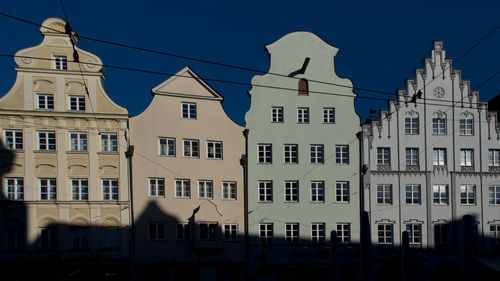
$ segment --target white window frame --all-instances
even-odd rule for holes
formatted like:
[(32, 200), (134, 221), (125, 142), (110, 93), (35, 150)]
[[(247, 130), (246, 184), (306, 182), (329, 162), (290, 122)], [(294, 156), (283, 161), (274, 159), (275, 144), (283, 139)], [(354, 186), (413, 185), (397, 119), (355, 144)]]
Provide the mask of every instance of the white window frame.
[(236, 200), (237, 198), (237, 186), (235, 181), (223, 181), (221, 185), (222, 187), (222, 199), (227, 200)]
[(334, 124), (335, 122), (335, 108), (325, 108), (327, 107), (323, 108), (323, 123), (326, 124)]
[(433, 151), (433, 165), (436, 166), (446, 166), (447, 164), (447, 153), (446, 148), (434, 148)]
[(377, 194), (376, 199), (377, 197), (377, 204), (382, 205), (392, 205), (393, 199), (393, 192), (392, 185), (390, 184), (378, 184), (376, 194)]
[(183, 102), (181, 104), (181, 117), (185, 119), (193, 119), (193, 120), (197, 119), (197, 103)]
[(449, 203), (449, 190), (448, 185), (445, 185), (439, 184), (437, 185), (433, 185), (433, 204), (438, 205), (448, 205)]
[[(69, 96), (68, 97), (68, 109), (71, 111), (85, 111), (86, 109), (86, 101), (85, 96), (81, 95), (71, 95)], [(83, 108), (82, 105), (82, 99), (83, 101)]]
[(53, 62), (53, 69), (58, 70), (67, 70), (68, 68), (68, 63), (67, 56), (61, 55), (54, 55), (52, 56)]
[(447, 131), (447, 122), (446, 118), (441, 118), (437, 117), (439, 118), (433, 118), (432, 121), (432, 134), (435, 135), (446, 135)]
[(56, 201), (57, 199), (57, 182), (56, 178), (40, 178), (39, 180), (40, 192), (40, 200), (43, 201)]
[(347, 181), (337, 181), (336, 184), (336, 202), (340, 202), (347, 203), (350, 201), (350, 189), (349, 182)]
[(314, 243), (321, 243), (325, 242), (325, 223), (311, 223), (311, 242)]
[(179, 240), (191, 240), (192, 238), (192, 230), (191, 225), (188, 221), (188, 223), (177, 223), (176, 230), (176, 239)]
[(377, 165), (381, 165), (388, 166), (391, 164), (391, 157), (390, 148), (386, 147), (377, 147)]
[(161, 156), (168, 156), (175, 157), (176, 155), (176, 139), (174, 138), (169, 138), (159, 137), (158, 140), (158, 155)]
[(476, 185), (470, 184), (466, 184), (468, 185), (461, 185), (460, 188), (460, 204), (463, 205), (475, 205), (476, 203)]
[[(264, 203), (262, 202), (268, 203), (273, 202), (273, 182), (268, 180), (259, 180), (258, 183), (258, 202)], [(264, 200), (261, 199), (264, 198)]]
[(394, 242), (393, 235), (393, 228), (394, 228), (392, 223), (379, 223), (381, 224), (377, 224), (377, 233), (378, 245), (383, 246), (392, 246)]
[(460, 149), (460, 166), (465, 167), (470, 167), (474, 166), (474, 150), (472, 149)]
[(150, 177), (149, 179), (148, 177), (149, 189), (149, 197), (165, 197), (165, 179), (163, 178), (158, 178)]
[(284, 163), (287, 164), (298, 164), (298, 145), (296, 144), (285, 144), (284, 147)]
[(499, 206), (500, 204), (500, 186), (489, 186), (488, 189), (489, 194), (488, 196), (489, 200), (489, 205), (495, 205)]
[(335, 146), (336, 164), (349, 164), (349, 146), (347, 145), (337, 145)]
[[(39, 131), (37, 132), (38, 140), (38, 150), (43, 151), (56, 151), (56, 133), (53, 131)], [(46, 143), (42, 144), (42, 139)]]
[(299, 202), (299, 182), (297, 181), (285, 181), (284, 184), (284, 202), (292, 203), (296, 203)]
[(500, 165), (500, 149), (489, 149), (488, 154), (488, 166), (491, 167), (499, 167)]
[(199, 158), (200, 153), (199, 140), (189, 139), (183, 139), (183, 157), (192, 158)]
[(419, 118), (418, 116), (416, 117), (409, 116), (405, 117), (405, 135), (418, 135), (419, 133)]
[(420, 205), (421, 203), (421, 186), (417, 184), (407, 184), (405, 187), (405, 203), (411, 205)]
[(74, 201), (88, 201), (88, 179), (82, 178), (72, 178), (71, 180), (70, 178), (71, 184), (71, 195), (72, 193), (71, 200)]
[(307, 107), (298, 107), (297, 110), (297, 123), (304, 124), (308, 124), (310, 119), (309, 116), (309, 108)]
[(11, 200), (24, 200), (24, 179), (22, 178), (5, 178), (5, 194), (7, 195), (6, 199)]
[(88, 143), (87, 134), (86, 132), (69, 132), (69, 151), (74, 152), (87, 152), (87, 147)]
[(57, 227), (53, 226), (48, 226), (50, 227), (44, 227), (39, 229), (39, 233), (40, 247), (42, 249), (53, 249), (57, 248)]
[(350, 223), (337, 223), (336, 227), (337, 243), (340, 244), (349, 244), (351, 240), (351, 234), (350, 227)]
[(489, 226), (490, 232), (490, 242), (491, 246), (496, 247), (500, 246), (500, 224), (490, 224), (490, 228)]
[(100, 142), (101, 152), (117, 152), (118, 146), (118, 138), (117, 133), (101, 133), (100, 136)]
[(406, 165), (411, 166), (415, 166), (419, 165), (419, 148), (411, 147), (407, 148), (406, 149)]
[[(219, 233), (219, 227), (217, 222), (199, 222), (198, 225), (198, 230), (199, 239), (203, 241), (212, 241), (217, 240), (219, 236), (218, 231)], [(207, 228), (206, 237), (202, 231), (205, 227)]]
[(440, 247), (447, 246), (449, 245), (450, 225), (449, 223), (436, 223), (433, 228), (434, 234), (434, 242), (436, 247)]
[(175, 198), (190, 198), (190, 180), (188, 179), (176, 179), (175, 182)]
[(311, 187), (311, 201), (313, 202), (317, 202), (324, 203), (325, 201), (325, 182), (323, 181), (311, 181), (310, 185)]
[(101, 180), (102, 190), (102, 199), (106, 201), (118, 201), (119, 199), (119, 186), (118, 179), (103, 179)]
[(223, 224), (224, 238), (225, 241), (237, 241), (238, 239), (238, 225), (236, 224)]
[(324, 145), (320, 144), (313, 144), (315, 145), (310, 145), (310, 163), (313, 164), (324, 164)]
[(273, 123), (283, 123), (284, 121), (284, 112), (283, 107), (273, 107), (271, 109), (271, 113), (272, 117), (271, 119)]
[(23, 131), (21, 130), (12, 130), (8, 129), (10, 130), (4, 130), (4, 144), (6, 148), (13, 150), (22, 150), (23, 148)]
[(54, 96), (53, 94), (45, 93), (39, 93), (36, 95), (37, 109), (42, 110), (54, 110)]
[(258, 163), (261, 164), (272, 164), (272, 144), (258, 144), (257, 147), (257, 155)]
[(213, 181), (209, 180), (198, 180), (198, 199), (213, 199)]
[(207, 159), (213, 159), (222, 160), (223, 158), (223, 143), (220, 141), (207, 141)]
[(409, 238), (409, 243), (410, 247), (415, 248), (420, 248), (422, 245), (422, 224), (420, 223), (410, 223), (406, 224), (406, 231), (408, 232)]
[(300, 232), (299, 231), (299, 223), (295, 223), (297, 222), (293, 223), (285, 223), (285, 242), (288, 244), (293, 244), (298, 243), (299, 239)]
[(471, 115), (470, 117), (468, 116), (469, 117), (464, 117), (459, 120), (459, 135), (464, 136), (470, 136), (474, 135), (474, 119)]
[(259, 226), (259, 239), (261, 244), (271, 244), (273, 240), (274, 232), (274, 227), (273, 223), (260, 223)]
[[(165, 223), (159, 222), (149, 222), (148, 225), (148, 240), (151, 241), (161, 241), (166, 240), (166, 227)], [(154, 229), (151, 228), (154, 226)]]

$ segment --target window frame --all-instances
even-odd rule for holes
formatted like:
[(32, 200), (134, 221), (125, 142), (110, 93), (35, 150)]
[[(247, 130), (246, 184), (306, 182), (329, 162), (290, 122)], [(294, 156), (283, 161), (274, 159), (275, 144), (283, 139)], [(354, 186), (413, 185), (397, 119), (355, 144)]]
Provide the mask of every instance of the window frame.
[(319, 244), (320, 243), (324, 243), (326, 238), (325, 232), (326, 230), (326, 224), (323, 222), (314, 222), (312, 223), (311, 224), (311, 242)]
[(193, 139), (183, 139), (183, 157), (188, 158), (199, 158), (200, 156), (200, 151), (199, 140)]
[(298, 164), (298, 144), (284, 144), (284, 163), (287, 164)]
[(460, 205), (476, 205), (476, 185), (472, 184), (464, 184), (460, 185)]
[(488, 201), (489, 205), (491, 205), (500, 206), (500, 185), (497, 186), (495, 185), (488, 187)]
[(260, 164), (272, 164), (272, 144), (268, 143), (259, 143), (261, 144), (257, 144), (257, 163)]
[[(70, 179), (71, 183), (71, 201), (87, 201), (89, 200), (88, 191), (88, 179), (86, 178), (72, 178)], [(85, 184), (87, 185), (83, 185), (83, 182), (87, 183)], [(79, 183), (76, 186), (75, 183)]]
[(310, 120), (310, 116), (309, 107), (298, 107), (297, 110), (297, 123), (300, 124), (309, 124)]
[[(41, 151), (56, 151), (57, 149), (56, 135), (55, 131), (37, 131), (38, 150)], [(46, 144), (42, 144), (42, 140), (44, 140)], [(46, 147), (47, 148), (42, 148), (42, 145)], [(51, 140), (53, 140), (52, 144)], [(50, 136), (53, 135), (53, 137)]]
[(197, 104), (193, 102), (181, 102), (181, 118), (185, 119), (196, 120), (197, 118)]
[(491, 167), (500, 167), (500, 149), (489, 149), (488, 152), (488, 166)]
[[(6, 148), (12, 150), (23, 150), (24, 148), (24, 135), (23, 130), (19, 129), (4, 129), (3, 131), (3, 135), (4, 137), (3, 142)], [(11, 137), (6, 135), (11, 134)], [(20, 136), (18, 135), (20, 132)]]
[(198, 199), (205, 199), (212, 200), (213, 198), (213, 181), (211, 180), (198, 180)]
[[(118, 151), (118, 134), (113, 132), (104, 132), (100, 134), (100, 152), (113, 153)], [(114, 139), (113, 141), (113, 137), (114, 135)]]
[(274, 232), (274, 224), (272, 223), (259, 223), (259, 240), (261, 244), (272, 244), (273, 240)]
[(441, 118), (437, 117), (432, 119), (432, 134), (435, 135), (446, 135), (447, 133), (447, 122), (446, 118)]
[(473, 167), (474, 165), (474, 149), (468, 148), (462, 148), (464, 149), (460, 149), (460, 166), (463, 167)]
[(350, 244), (351, 240), (351, 232), (350, 223), (346, 223), (342, 222), (344, 223), (337, 223), (336, 225), (337, 243), (340, 244)]
[[(68, 110), (71, 111), (79, 111), (81, 112), (86, 111), (86, 99), (84, 95), (68, 95)], [(82, 98), (83, 100), (83, 110), (82, 107)], [(74, 107), (73, 108), (73, 104), (74, 102)]]
[[(87, 152), (88, 150), (88, 141), (87, 134), (86, 132), (72, 131), (68, 132), (69, 136), (69, 151), (72, 152)], [(76, 140), (76, 146), (73, 145)]]
[(271, 107), (271, 122), (274, 123), (283, 123), (284, 121), (284, 108), (282, 107), (273, 107), (275, 106)]
[(299, 181), (291, 180), (288, 180), (284, 181), (284, 202), (289, 203), (298, 203), (299, 201)]
[[(102, 200), (105, 201), (118, 201), (119, 199), (119, 183), (118, 179), (114, 178), (107, 178), (105, 179), (101, 179), (102, 193)], [(106, 191), (105, 181), (106, 182), (108, 183), (108, 191)], [(116, 184), (116, 185), (113, 184), (117, 183)]]
[[(161, 156), (175, 157), (176, 155), (176, 140), (175, 138), (165, 137), (158, 137), (158, 155)], [(164, 141), (166, 143), (161, 143)]]
[(57, 247), (58, 242), (57, 231), (57, 227), (55, 226), (50, 226), (46, 227), (43, 227), (39, 228), (39, 241), (40, 239), (39, 245), (40, 249), (46, 249), (44, 250), (51, 249), (56, 249)]
[(412, 116), (406, 116), (405, 119), (405, 135), (419, 135), (419, 116), (414, 117)]
[(377, 147), (377, 165), (388, 166), (392, 165), (391, 164), (391, 149), (388, 147)]
[[(206, 141), (206, 155), (207, 159), (220, 160), (224, 159), (223, 158), (223, 145), (222, 141)], [(212, 153), (214, 155), (209, 155), (211, 154), (210, 150), (212, 149), (213, 150)], [(212, 145), (213, 147), (211, 148), (210, 146)], [(217, 152), (219, 149), (219, 153)]]
[(223, 224), (223, 240), (226, 241), (238, 241), (238, 224)]
[(406, 231), (408, 232), (409, 240), (409, 246), (413, 248), (421, 248), (422, 246), (422, 224), (420, 223), (407, 223), (406, 226)]
[(192, 238), (192, 224), (188, 222), (182, 222), (176, 224), (176, 240), (180, 241), (184, 241), (191, 240)]
[(324, 153), (325, 155), (324, 145), (322, 144), (311, 144), (310, 147), (310, 164), (324, 164)]
[[(49, 111), (54, 110), (54, 94), (48, 93), (37, 93), (36, 96), (36, 109), (39, 110), (44, 110)], [(51, 100), (51, 104), (49, 101)], [(43, 103), (40, 102), (43, 101)], [(42, 100), (40, 99), (43, 98)], [(49, 98), (50, 96), (50, 100)]]
[(165, 180), (164, 178), (154, 177), (150, 177), (148, 178), (149, 196), (147, 197), (158, 198), (164, 198), (165, 196)]
[[(273, 201), (273, 181), (269, 180), (259, 180), (258, 183), (258, 202), (261, 203), (272, 203)], [(266, 200), (261, 200), (263, 198)]]
[(294, 222), (292, 223), (285, 223), (285, 240), (286, 244), (294, 244), (298, 243), (300, 235), (300, 225), (298, 222)]
[(54, 70), (68, 70), (68, 63), (67, 56), (65, 55), (52, 55), (53, 63), (54, 64), (52, 66)]
[(237, 200), (237, 183), (234, 181), (222, 181), (221, 185), (222, 189), (222, 199), (225, 200)]
[[(55, 178), (39, 178), (39, 185), (40, 201), (57, 201), (57, 179)], [(44, 192), (43, 193), (42, 189), (44, 185), (43, 182), (46, 182), (45, 187), (46, 185), (46, 191)], [(43, 194), (46, 193), (46, 198), (44, 198)]]
[(349, 203), (350, 201), (350, 185), (349, 181), (337, 181), (336, 184), (336, 202), (341, 203)]
[(349, 145), (336, 145), (335, 148), (335, 152), (336, 164), (343, 164), (348, 165), (349, 163)]
[(335, 108), (333, 107), (324, 107), (323, 110), (323, 124), (335, 124)]
[[(162, 241), (166, 240), (166, 224), (162, 222), (148, 222), (148, 241)], [(156, 226), (154, 228), (154, 233), (152, 227), (152, 226)]]
[(445, 148), (433, 148), (433, 166), (446, 166), (447, 164), (447, 149)]
[(405, 147), (405, 152), (406, 158), (405, 162), (407, 166), (418, 166), (419, 164), (419, 148), (417, 147), (407, 147), (406, 149)]
[(473, 136), (474, 134), (474, 117), (472, 116), (465, 116), (459, 119), (459, 135), (462, 136)]
[[(219, 229), (218, 222), (199, 222), (197, 223), (198, 229), (198, 237), (200, 241), (214, 241), (219, 239)], [(205, 233), (202, 233), (203, 229), (206, 225), (207, 229), (207, 237), (201, 235)]]
[(394, 244), (394, 224), (392, 223), (380, 223), (378, 224), (377, 225), (377, 239), (378, 245), (383, 247), (386, 246), (391, 246), (391, 248)]
[[(421, 205), (422, 200), (421, 199), (421, 185), (419, 184), (408, 184), (406, 185), (405, 186), (405, 204), (412, 205)], [(414, 195), (417, 194), (417, 197)], [(410, 188), (410, 190), (407, 189)], [(411, 194), (410, 195), (410, 196), (407, 195)], [(415, 190), (416, 188), (416, 192)]]
[(323, 181), (311, 181), (310, 184), (311, 198), (311, 202), (320, 203), (324, 203), (325, 201), (325, 182)]
[(376, 199), (377, 197), (377, 205), (392, 205), (393, 203), (393, 191), (392, 184), (377, 184)]
[(5, 177), (5, 190), (6, 198), (7, 200), (18, 201), (23, 201), (24, 199), (24, 178), (20, 177)]
[(444, 184), (434, 184), (433, 187), (433, 205), (449, 205), (449, 189), (448, 185)]
[(190, 180), (188, 179), (175, 179), (174, 184), (175, 182), (175, 198), (189, 199), (191, 195)]

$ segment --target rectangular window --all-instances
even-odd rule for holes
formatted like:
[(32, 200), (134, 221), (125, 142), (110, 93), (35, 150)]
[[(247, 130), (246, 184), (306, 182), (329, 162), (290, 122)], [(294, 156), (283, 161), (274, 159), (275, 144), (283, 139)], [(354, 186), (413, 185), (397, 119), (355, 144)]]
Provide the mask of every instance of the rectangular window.
[(500, 165), (500, 149), (490, 149), (488, 152), (488, 166), (493, 167), (499, 167)]
[(311, 226), (311, 239), (312, 243), (323, 243), (325, 240), (325, 223), (312, 223)]
[(421, 234), (422, 225), (418, 223), (414, 223), (412, 224), (406, 224), (406, 231), (408, 231), (409, 237), (409, 243), (410, 247), (421, 247), (422, 239), (422, 232)]
[(323, 123), (329, 123), (327, 124), (334, 123), (335, 123), (335, 108), (323, 108)]
[(173, 138), (158, 138), (158, 154), (161, 156), (171, 156), (175, 157), (176, 151), (176, 146), (175, 139)]
[(434, 204), (443, 205), (448, 205), (448, 186), (446, 185), (434, 185), (433, 188), (433, 200)]
[(285, 202), (298, 202), (299, 200), (299, 185), (298, 181), (285, 181)]
[(349, 202), (349, 182), (337, 182), (336, 185), (336, 201), (339, 202)]
[(69, 110), (76, 111), (85, 111), (85, 96), (70, 96), (69, 99)]
[(163, 178), (149, 178), (149, 197), (164, 197), (165, 195), (165, 182)]
[(90, 233), (89, 228), (83, 227), (73, 227), (71, 228), (72, 236), (72, 245), (74, 249), (88, 249), (89, 247), (89, 241)]
[(56, 141), (55, 132), (38, 132), (38, 149), (40, 150), (51, 151), (55, 151), (56, 149)]
[(222, 142), (218, 141), (207, 141), (207, 158), (210, 159), (222, 159), (223, 155)]
[(88, 200), (88, 180), (86, 179), (73, 179), (71, 180), (72, 190), (72, 200)]
[(37, 97), (37, 109), (52, 110), (54, 109), (54, 96), (51, 94), (38, 94)]
[(6, 248), (9, 250), (19, 250), (24, 248), (25, 244), (25, 230), (23, 227), (19, 226), (9, 226), (5, 228), (6, 244)]
[(324, 181), (312, 181), (311, 184), (311, 201), (314, 202), (324, 202), (324, 196), (325, 192), (324, 187)]
[(261, 244), (271, 244), (273, 239), (273, 224), (271, 223), (263, 223), (259, 224), (259, 236)]
[(120, 229), (117, 227), (105, 227), (103, 228), (102, 229), (102, 234), (101, 247), (104, 249), (110, 250), (112, 249), (116, 250), (120, 249), (121, 244), (120, 233)]
[(272, 181), (260, 181), (258, 182), (259, 188), (259, 202), (272, 202), (273, 200), (273, 194)]
[(419, 118), (417, 117), (406, 117), (405, 120), (405, 134), (410, 135), (418, 135), (419, 133)]
[(300, 123), (309, 123), (309, 108), (297, 108), (297, 122)]
[(311, 163), (316, 164), (323, 164), (324, 162), (324, 146), (322, 145), (310, 145), (310, 157)]
[(378, 240), (378, 244), (382, 246), (392, 246), (393, 244), (393, 224), (378, 224), (377, 229)]
[(177, 226), (177, 240), (190, 240), (191, 238), (191, 225), (188, 223), (178, 223)]
[(184, 157), (199, 157), (199, 144), (198, 140), (183, 140), (183, 149), (184, 149), (183, 153)]
[(298, 145), (296, 144), (285, 144), (284, 147), (284, 162), (288, 164), (297, 164), (298, 162)]
[(285, 226), (285, 240), (287, 244), (297, 243), (299, 238), (299, 223), (286, 223)]
[(432, 129), (433, 129), (432, 133), (435, 135), (446, 135), (447, 128), (446, 123), (446, 119), (444, 118), (433, 118), (432, 121)]
[(377, 150), (377, 165), (383, 165), (387, 166), (390, 165), (390, 148), (382, 147), (378, 147)]
[(463, 118), (459, 120), (459, 134), (462, 135), (469, 136), (473, 135), (473, 119), (471, 118)]
[(446, 148), (434, 148), (433, 151), (433, 165), (436, 166), (445, 166), (447, 162), (446, 159)]
[(417, 148), (406, 148), (406, 165), (415, 166), (415, 165), (419, 165), (419, 149)]
[(117, 152), (117, 134), (115, 133), (101, 133), (101, 138), (100, 136), (101, 144), (101, 152)]
[(54, 178), (49, 178), (45, 179), (41, 179), (39, 180), (40, 186), (40, 200), (55, 201), (57, 192), (56, 187), (56, 179)]
[(475, 201), (476, 197), (475, 192), (476, 194), (476, 186), (474, 185), (461, 185), (460, 190), (460, 201), (462, 205), (475, 205)]
[(53, 56), (54, 68), (54, 69), (59, 70), (67, 70), (67, 57), (65, 56)]
[(460, 152), (460, 165), (462, 166), (466, 166), (468, 167), (473, 166), (473, 149), (461, 149)]
[(392, 204), (392, 185), (387, 185), (389, 184), (385, 185), (377, 185), (377, 203), (380, 204)]
[(335, 149), (336, 155), (336, 163), (339, 164), (349, 164), (349, 146), (345, 145), (336, 145)]
[(338, 223), (336, 227), (337, 241), (338, 244), (349, 244), (350, 242), (350, 224), (348, 223)]
[(200, 222), (199, 224), (198, 222), (199, 230), (199, 236), (200, 240), (217, 240), (218, 238), (218, 224), (215, 222)]
[(236, 241), (238, 240), (237, 229), (237, 224), (225, 224), (223, 225), (224, 233), (224, 240), (229, 241)]
[(489, 189), (489, 204), (492, 205), (500, 205), (500, 186), (490, 186)]
[(78, 151), (83, 152), (87, 151), (87, 134), (82, 132), (71, 132), (69, 133), (70, 137), (70, 151)]
[(177, 179), (179, 180), (175, 180), (176, 196), (176, 198), (190, 198), (190, 180), (186, 179)]
[(212, 181), (199, 180), (198, 183), (198, 198), (201, 199), (212, 199), (213, 197), (213, 188)]
[(5, 130), (4, 133), (4, 143), (7, 149), (12, 149), (10, 150), (19, 149), (19, 150), (23, 149), (23, 131), (21, 130)]
[(40, 228), (40, 248), (43, 249), (53, 249), (57, 248), (57, 228), (55, 227), (49, 227), (45, 228)]
[(24, 182), (23, 178), (6, 178), (7, 199), (10, 200), (23, 200), (24, 198)]
[(161, 240), (165, 240), (166, 236), (166, 227), (164, 223), (148, 223), (148, 239), (150, 240), (154, 240), (158, 241)]
[(450, 225), (447, 223), (440, 223), (434, 225), (434, 238), (435, 246), (438, 247), (447, 247), (449, 243), (449, 229)]
[(421, 204), (421, 186), (419, 185), (406, 185), (405, 190), (406, 204)]
[(237, 198), (237, 191), (236, 182), (222, 182), (222, 199), (232, 200), (236, 200)]
[(283, 107), (272, 107), (272, 122), (279, 123), (280, 123), (284, 122)]
[(496, 247), (500, 246), (500, 224), (491, 224), (490, 227), (490, 242), (491, 246)]
[(118, 180), (116, 179), (106, 179), (102, 180), (103, 200), (118, 200)]
[(196, 119), (197, 117), (197, 111), (196, 104), (194, 103), (182, 103), (182, 118), (192, 119)]
[(270, 144), (258, 144), (258, 163), (264, 163), (268, 164), (272, 163), (272, 145)]

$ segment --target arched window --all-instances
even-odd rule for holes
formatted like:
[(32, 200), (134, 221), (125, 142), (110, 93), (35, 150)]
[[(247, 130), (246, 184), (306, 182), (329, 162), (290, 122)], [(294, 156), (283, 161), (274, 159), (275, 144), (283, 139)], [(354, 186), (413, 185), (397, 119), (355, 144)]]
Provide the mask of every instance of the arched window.
[(25, 243), (25, 228), (22, 221), (18, 219), (10, 219), (4, 223), (4, 227), (6, 243), (6, 248), (9, 250), (20, 250), (24, 249)]
[(302, 78), (303, 79), (300, 79), (298, 83), (298, 87), (299, 95), (308, 95), (308, 81), (306, 79)]
[(432, 123), (432, 133), (435, 135), (445, 135), (447, 131), (446, 115), (443, 111), (438, 111), (433, 114)]

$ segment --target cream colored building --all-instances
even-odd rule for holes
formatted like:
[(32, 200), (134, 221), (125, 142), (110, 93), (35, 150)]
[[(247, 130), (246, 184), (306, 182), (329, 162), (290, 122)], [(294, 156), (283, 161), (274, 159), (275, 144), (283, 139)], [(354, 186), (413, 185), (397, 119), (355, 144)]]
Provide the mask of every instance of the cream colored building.
[[(1, 177), (3, 206), (18, 206), (0, 210), (1, 243), (0, 250), (2, 259), (7, 259), (27, 253), (37, 259), (51, 257), (47, 253), (58, 250), (64, 260), (71, 261), (71, 257), (86, 258), (102, 257), (117, 259), (128, 257), (128, 229), (130, 220), (128, 170), (127, 159), (125, 158), (128, 111), (111, 100), (103, 88), (104, 72), (100, 58), (93, 54), (73, 46), (69, 36), (65, 33), (65, 21), (58, 18), (50, 18), (44, 21), (40, 30), (44, 38), (39, 45), (21, 50), (15, 55), (17, 78), (12, 88), (0, 100), (0, 126), (2, 143), (7, 149), (4, 154), (13, 156)], [(74, 49), (78, 53), (81, 64), (73, 62)]]
[(233, 122), (226, 114), (222, 107), (222, 96), (206, 83), (188, 66), (152, 90), (153, 100), (144, 112), (130, 119), (131, 143), (134, 147), (133, 165), (133, 195), (135, 234), (134, 259), (142, 274), (141, 279), (148, 280), (158, 274), (171, 280), (218, 280), (232, 280), (241, 276), (245, 259), (244, 191), (243, 170), (239, 160), (245, 152), (244, 128)]

